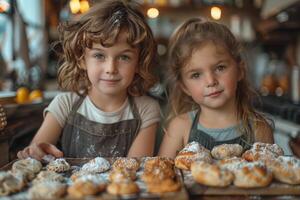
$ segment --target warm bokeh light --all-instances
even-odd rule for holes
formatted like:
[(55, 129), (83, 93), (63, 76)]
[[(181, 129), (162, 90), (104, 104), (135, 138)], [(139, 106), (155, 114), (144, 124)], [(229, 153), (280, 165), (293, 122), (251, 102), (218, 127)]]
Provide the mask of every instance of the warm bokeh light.
[(147, 12), (147, 16), (150, 18), (157, 18), (159, 14), (159, 10), (155, 8), (149, 8)]
[(87, 0), (83, 0), (81, 1), (80, 2), (80, 12), (83, 13), (89, 10), (90, 6), (89, 7), (89, 2)]
[(80, 4), (79, 0), (71, 0), (69, 4), (71, 12), (74, 14), (78, 13), (80, 10)]
[(10, 5), (9, 3), (4, 0), (0, 0), (0, 13), (3, 12), (5, 12), (9, 9)]
[(222, 13), (220, 8), (219, 7), (215, 7), (215, 6), (211, 8), (211, 17), (216, 20), (219, 20), (221, 17), (221, 13)]

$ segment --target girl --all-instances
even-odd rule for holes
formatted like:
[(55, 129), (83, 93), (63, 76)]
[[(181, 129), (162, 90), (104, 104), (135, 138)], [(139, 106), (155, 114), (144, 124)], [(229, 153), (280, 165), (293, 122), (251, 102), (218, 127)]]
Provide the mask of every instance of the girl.
[(239, 143), (246, 149), (255, 141), (273, 143), (272, 129), (267, 122), (265, 118), (252, 107), (251, 102), (251, 98), (254, 93), (250, 88), (249, 84), (246, 79), (246, 68), (241, 55), (240, 45), (226, 26), (199, 18), (194, 18), (187, 21), (180, 26), (171, 37), (169, 45), (169, 72), (171, 83), (170, 103), (171, 111), (167, 120), (167, 129), (159, 153), (162, 156), (175, 157), (177, 151), (181, 150), (186, 144), (192, 141), (196, 141), (210, 149), (217, 145), (225, 143)]
[[(103, 156), (107, 157), (120, 156), (138, 157), (143, 156), (152, 156), (156, 131), (160, 117), (159, 106), (156, 101), (145, 95), (149, 88), (155, 84), (156, 80), (151, 71), (155, 64), (156, 52), (156, 45), (151, 31), (137, 5), (133, 3), (126, 3), (120, 0), (109, 0), (96, 4), (86, 13), (80, 17), (61, 25), (59, 29), (63, 51), (63, 62), (58, 72), (58, 80), (60, 87), (71, 92), (61, 94), (56, 97), (45, 110), (45, 119), (30, 145), (18, 153), (18, 158), (32, 157), (40, 160), (46, 154), (50, 154), (56, 157), (88, 157)], [(61, 147), (62, 152), (55, 146), (58, 142)]]

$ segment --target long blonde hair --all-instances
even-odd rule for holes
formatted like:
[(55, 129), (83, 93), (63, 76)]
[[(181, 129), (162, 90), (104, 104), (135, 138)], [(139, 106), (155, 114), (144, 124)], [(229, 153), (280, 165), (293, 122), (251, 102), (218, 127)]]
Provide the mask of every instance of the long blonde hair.
[[(238, 83), (236, 94), (236, 102), (238, 118), (240, 119), (242, 124), (241, 129), (249, 136), (254, 133), (251, 126), (254, 125), (255, 129), (262, 125), (263, 126), (269, 126), (264, 116), (253, 108), (253, 100), (257, 95), (255, 91), (251, 88), (246, 76), (247, 72), (246, 66), (242, 58), (242, 50), (241, 45), (227, 27), (224, 25), (201, 18), (193, 18), (188, 20), (178, 27), (170, 38), (168, 53), (168, 73), (169, 81), (168, 79), (169, 95), (169, 111), (166, 123), (168, 124), (171, 120), (177, 116), (195, 109), (201, 109), (198, 104), (195, 103), (191, 97), (184, 93), (184, 92), (180, 86), (182, 80), (181, 73), (183, 67), (185, 67), (193, 52), (203, 44), (209, 41), (214, 43), (216, 45), (220, 45), (227, 50), (235, 61), (240, 69), (240, 72), (244, 74), (243, 78)], [(255, 123), (251, 125), (249, 124), (250, 120)]]
[(157, 81), (152, 69), (156, 66), (157, 58), (156, 43), (150, 28), (147, 24), (144, 16), (140, 10), (139, 5), (133, 2), (128, 2), (120, 0), (107, 0), (94, 4), (88, 12), (81, 15), (68, 22), (61, 23), (59, 27), (60, 41), (63, 51), (61, 55), (62, 63), (58, 72), (58, 80), (59, 86), (63, 89), (71, 91), (81, 95), (86, 95), (91, 84), (88, 79), (86, 71), (81, 68), (80, 64), (83, 59), (85, 48), (92, 48), (93, 43), (99, 43), (103, 46), (108, 47), (112, 46), (116, 41), (120, 32), (123, 31), (127, 32), (127, 40), (128, 44), (139, 49), (139, 55), (138, 72), (128, 90), (129, 95), (138, 96), (145, 94)]

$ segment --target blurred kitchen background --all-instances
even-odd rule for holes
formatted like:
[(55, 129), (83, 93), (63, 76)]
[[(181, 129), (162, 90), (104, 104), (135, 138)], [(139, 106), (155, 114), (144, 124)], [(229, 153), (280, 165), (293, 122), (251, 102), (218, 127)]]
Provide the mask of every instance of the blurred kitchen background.
[[(275, 141), (284, 148), (285, 154), (292, 155), (292, 150), (288, 144), (290, 140), (299, 137), (300, 124), (300, 0), (137, 0), (141, 5), (158, 43), (158, 51), (160, 58), (160, 67), (164, 68), (166, 64), (166, 55), (168, 39), (175, 28), (186, 19), (195, 16), (202, 16), (226, 24), (234, 34), (243, 44), (246, 51), (244, 56), (247, 62), (249, 70), (249, 79), (262, 98), (256, 102), (257, 108), (269, 115), (275, 122)], [(0, 103), (4, 108), (8, 125), (0, 135), (0, 149), (7, 151), (7, 160), (14, 158), (17, 150), (28, 144), (42, 121), (42, 110), (59, 91), (56, 82), (58, 60), (52, 43), (58, 39), (57, 28), (59, 22), (64, 21), (86, 11), (95, 3), (102, 0), (0, 0)], [(40, 101), (24, 102), (15, 100), (19, 87), (24, 87), (31, 91), (41, 91), (44, 98)], [(166, 102), (164, 77), (161, 73), (161, 83), (153, 89), (151, 94), (158, 99), (163, 108)], [(157, 147), (161, 136), (161, 132), (158, 137)]]

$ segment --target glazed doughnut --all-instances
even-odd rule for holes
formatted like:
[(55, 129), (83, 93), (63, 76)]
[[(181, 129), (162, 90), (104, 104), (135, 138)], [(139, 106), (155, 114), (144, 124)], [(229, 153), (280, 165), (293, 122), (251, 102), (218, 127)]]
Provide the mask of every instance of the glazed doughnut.
[(220, 168), (217, 164), (211, 164), (206, 162), (200, 161), (198, 161), (191, 164), (191, 173), (195, 181), (201, 184), (209, 186), (221, 187), (225, 187), (231, 184), (234, 178), (233, 173), (228, 170)]
[(272, 160), (284, 154), (283, 150), (280, 146), (276, 144), (272, 144), (264, 143), (256, 142), (258, 143), (254, 143), (252, 148), (251, 149), (246, 151), (242, 156), (242, 157), (248, 161), (254, 161), (263, 160), (261, 161), (268, 160)]
[(137, 184), (135, 182), (131, 181), (124, 181), (122, 182), (114, 182), (110, 183), (107, 187), (107, 192), (114, 195), (122, 195), (135, 194), (139, 192), (139, 188)]
[(234, 157), (240, 157), (243, 152), (243, 147), (241, 145), (237, 144), (224, 144), (216, 146), (212, 149), (211, 154), (215, 159), (224, 159)]
[(132, 170), (137, 171), (140, 165), (140, 163), (135, 159), (134, 158), (130, 158), (122, 157), (123, 158), (118, 158), (113, 164), (113, 168), (116, 169), (125, 168), (129, 170)]
[(250, 162), (248, 163), (244, 163), (238, 167), (233, 171), (235, 176), (234, 181), (234, 185), (238, 187), (245, 188), (250, 188), (263, 187), (267, 186), (271, 183), (272, 179), (272, 172), (268, 170), (264, 163), (260, 162)]
[(291, 184), (300, 184), (300, 159), (294, 158), (296, 157), (286, 156), (279, 156), (273, 164), (269, 166), (271, 169), (275, 178), (281, 182)]

